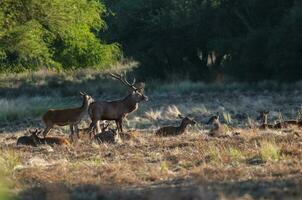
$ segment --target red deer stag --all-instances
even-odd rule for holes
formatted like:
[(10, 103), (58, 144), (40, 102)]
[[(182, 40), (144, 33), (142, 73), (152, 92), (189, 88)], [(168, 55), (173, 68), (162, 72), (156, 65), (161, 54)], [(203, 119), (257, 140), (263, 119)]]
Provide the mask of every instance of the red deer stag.
[(148, 101), (148, 97), (141, 93), (139, 89), (134, 86), (135, 82), (135, 78), (132, 84), (129, 83), (123, 75), (121, 75), (110, 73), (110, 76), (120, 81), (132, 90), (130, 94), (123, 99), (112, 101), (98, 101), (91, 103), (89, 107), (88, 112), (92, 121), (90, 125), (90, 138), (91, 136), (91, 130), (96, 129), (97, 132), (99, 132), (98, 127), (98, 122), (105, 120), (115, 120), (117, 128), (119, 132), (123, 132), (122, 125), (123, 120), (129, 113), (133, 112), (138, 109), (138, 104), (143, 101)]
[(80, 94), (81, 94), (83, 98), (83, 102), (81, 107), (64, 109), (51, 109), (46, 112), (43, 116), (42, 118), (44, 123), (46, 127), (44, 131), (43, 132), (43, 136), (46, 137), (46, 136), (51, 129), (52, 129), (54, 125), (60, 126), (64, 126), (69, 125), (71, 130), (71, 136), (70, 134), (71, 141), (73, 141), (73, 137), (75, 129), (76, 129), (77, 135), (79, 139), (79, 135), (77, 129), (77, 125), (81, 120), (86, 113), (90, 104), (94, 101), (92, 97), (86, 94), (81, 92)]

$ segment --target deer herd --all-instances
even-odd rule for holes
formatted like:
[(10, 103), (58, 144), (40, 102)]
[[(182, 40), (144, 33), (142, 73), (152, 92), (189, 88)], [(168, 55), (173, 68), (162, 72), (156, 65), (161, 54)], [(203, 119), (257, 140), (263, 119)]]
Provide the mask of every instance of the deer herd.
[[(45, 130), (29, 130), (30, 136), (22, 136), (18, 138), (17, 145), (22, 145), (37, 146), (41, 144), (56, 145), (69, 145), (75, 141), (75, 137), (80, 138), (80, 131), (89, 136), (89, 138), (100, 143), (106, 142), (113, 143), (119, 138), (130, 138), (123, 130), (123, 120), (131, 113), (138, 109), (139, 103), (146, 101), (148, 101), (148, 97), (144, 94), (144, 83), (137, 84), (134, 78), (133, 83), (129, 83), (124, 75), (109, 73), (110, 76), (118, 80), (131, 89), (128, 95), (122, 99), (113, 101), (95, 101), (92, 97), (85, 93), (81, 92), (80, 94), (83, 99), (81, 107), (62, 109), (50, 109), (42, 116), (42, 120), (45, 126)], [(188, 125), (194, 125), (197, 123), (193, 118), (178, 116), (183, 119), (182, 120), (179, 126), (168, 126), (162, 127), (155, 131), (155, 135), (160, 137), (175, 136), (180, 135), (184, 133)], [(273, 124), (268, 124), (268, 111), (261, 111), (258, 120), (262, 121), (258, 129), (279, 129), (286, 128), (290, 126), (302, 127), (302, 121), (292, 120), (287, 120)], [(208, 134), (209, 136), (216, 137), (227, 137), (241, 134), (239, 133), (232, 133), (229, 127), (219, 121), (219, 116), (215, 115), (210, 118), (207, 124), (213, 125)], [(67, 126), (68, 124), (70, 128), (70, 136), (69, 140), (61, 137), (48, 137), (47, 135), (54, 126)], [(89, 127), (79, 130), (78, 125), (87, 113), (90, 117), (91, 121)], [(116, 124), (116, 129), (109, 128), (110, 121), (114, 121)], [(42, 137), (38, 136), (42, 133)]]

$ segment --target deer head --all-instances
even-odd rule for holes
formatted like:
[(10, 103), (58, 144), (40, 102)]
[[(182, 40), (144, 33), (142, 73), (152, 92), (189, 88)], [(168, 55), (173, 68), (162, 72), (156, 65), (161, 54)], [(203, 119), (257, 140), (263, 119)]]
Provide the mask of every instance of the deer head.
[(207, 123), (208, 124), (212, 124), (216, 122), (219, 122), (219, 116), (215, 115), (216, 116), (212, 116)]
[(184, 117), (182, 121), (183, 124), (188, 125), (195, 125), (196, 123), (196, 121), (188, 117)]
[(132, 82), (133, 83), (129, 83), (126, 78), (125, 75), (116, 74), (110, 73), (109, 75), (114, 78), (118, 80), (124, 84), (124, 85), (128, 87), (132, 90), (131, 95), (132, 98), (135, 102), (148, 101), (148, 97), (143, 94), (143, 90), (144, 86), (143, 84), (143, 88), (139, 88), (135, 87), (136, 79), (134, 78)]
[(33, 143), (37, 143), (36, 144), (40, 142), (39, 138), (40, 139), (38, 136), (42, 131), (40, 130), (39, 132), (38, 129), (33, 130), (35, 131), (29, 130), (30, 136), (29, 137), (35, 142)]
[(84, 92), (80, 92), (80, 94), (83, 98), (85, 103), (86, 101), (87, 105), (90, 105), (93, 101), (94, 103), (94, 100), (91, 96)]

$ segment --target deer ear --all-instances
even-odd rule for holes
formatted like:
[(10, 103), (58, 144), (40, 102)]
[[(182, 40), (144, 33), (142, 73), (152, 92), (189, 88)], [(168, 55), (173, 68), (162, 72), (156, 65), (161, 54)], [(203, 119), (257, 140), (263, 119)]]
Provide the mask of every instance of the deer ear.
[(83, 96), (86, 95), (82, 92), (78, 93)]

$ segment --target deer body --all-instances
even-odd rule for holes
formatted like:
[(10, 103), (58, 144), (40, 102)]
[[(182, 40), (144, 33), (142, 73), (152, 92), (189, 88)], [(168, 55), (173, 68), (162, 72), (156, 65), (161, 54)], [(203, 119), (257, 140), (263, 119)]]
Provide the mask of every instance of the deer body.
[(69, 146), (70, 144), (68, 140), (64, 138), (56, 137), (46, 137), (44, 138), (39, 138), (38, 143), (41, 144), (56, 145), (65, 145)]
[(35, 142), (34, 142), (30, 136), (22, 136), (18, 138), (17, 141), (17, 146), (20, 145), (27, 145), (35, 147), (37, 146)]
[(92, 121), (90, 125), (90, 134), (93, 127), (95, 130), (98, 126), (97, 125), (99, 121), (108, 120), (114, 120), (116, 123), (117, 128), (119, 132), (123, 132), (122, 125), (123, 119), (130, 113), (134, 112), (138, 108), (138, 104), (143, 101), (147, 101), (148, 97), (141, 93), (138, 89), (134, 87), (134, 83), (135, 81), (131, 84), (122, 77), (117, 75), (112, 74), (110, 75), (119, 80), (124, 84), (128, 86), (132, 89), (132, 92), (127, 96), (123, 99), (112, 101), (99, 101), (92, 103), (89, 107), (88, 112), (90, 117)]
[(284, 120), (286, 121), (276, 123), (274, 126), (274, 128), (278, 129), (279, 127), (279, 129), (284, 128), (288, 128), (288, 126), (296, 126), (300, 127), (302, 122), (301, 121), (293, 120)]
[(90, 104), (93, 100), (89, 95), (81, 93), (83, 97), (83, 101), (82, 106), (77, 108), (59, 109), (51, 109), (46, 112), (43, 116), (42, 119), (46, 127), (44, 131), (43, 132), (43, 136), (46, 137), (46, 136), (51, 129), (52, 129), (54, 125), (60, 126), (64, 126), (69, 125), (71, 130), (71, 138), (73, 141), (74, 130), (77, 129), (77, 125), (81, 120), (86, 113)]
[(289, 125), (294, 125), (299, 126), (300, 122), (299, 122), (295, 120), (288, 120), (276, 123), (277, 124), (271, 125), (273, 124), (268, 124), (268, 117), (269, 111), (263, 111), (261, 112), (260, 113), (259, 119), (260, 118), (262, 122), (262, 123), (259, 127), (259, 129), (268, 129), (266, 128), (273, 129), (277, 129), (288, 128)]
[(158, 130), (157, 130), (155, 134), (158, 136), (173, 136), (180, 135), (184, 133), (186, 128), (189, 124), (193, 125), (197, 123), (193, 120), (187, 117), (185, 117), (182, 121), (180, 125), (180, 126), (177, 127), (173, 126), (169, 126), (163, 127)]
[[(268, 113), (270, 112), (266, 111), (261, 111), (259, 116), (258, 119), (260, 119), (262, 124), (259, 126), (259, 129), (265, 129), (269, 128), (270, 129), (274, 129), (275, 127), (275, 125), (269, 124), (268, 123)], [(281, 127), (281, 124), (280, 125)]]
[(95, 135), (93, 139), (99, 143), (116, 143), (118, 135), (117, 135), (118, 133), (114, 130), (111, 129), (104, 131)]
[(42, 131), (38, 132), (37, 130), (33, 132), (31, 132), (31, 136), (30, 137), (34, 142), (37, 145), (43, 144), (54, 145), (65, 145), (69, 146), (70, 144), (68, 140), (64, 138), (56, 137), (49, 137), (41, 138), (37, 135)]
[(212, 124), (213, 126), (211, 130), (209, 131), (209, 135), (215, 137), (221, 137), (230, 136), (228, 135), (229, 131), (228, 127), (224, 124), (220, 123), (219, 118), (219, 116), (214, 116), (212, 117), (211, 117), (207, 124)]

